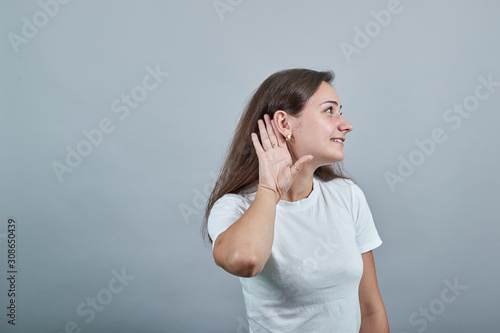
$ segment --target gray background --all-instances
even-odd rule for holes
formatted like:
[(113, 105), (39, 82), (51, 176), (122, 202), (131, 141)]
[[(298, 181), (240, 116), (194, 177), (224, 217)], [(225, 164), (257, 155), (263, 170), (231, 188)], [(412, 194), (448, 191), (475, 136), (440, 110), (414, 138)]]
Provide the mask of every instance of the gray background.
[[(347, 137), (345, 168), (365, 192), (384, 245), (374, 251), (379, 284), (393, 332), (495, 332), (498, 326), (498, 240), (499, 162), (498, 153), (500, 87), (494, 87), (466, 118), (444, 119), (454, 104), (473, 103), (480, 76), (500, 82), (499, 3), (495, 1), (400, 1), (388, 24), (376, 23), (373, 12), (386, 11), (391, 1), (276, 1), (220, 0), (226, 11), (218, 13), (213, 1), (73, 1), (55, 6), (52, 0), (41, 0), (52, 16), (48, 15), (37, 1), (1, 1), (1, 44), (0, 199), (0, 331), (5, 332), (62, 332), (66, 331), (99, 332), (248, 332), (239, 280), (217, 267), (199, 235), (206, 189), (211, 186), (241, 112), (250, 95), (267, 76), (279, 70), (296, 67), (333, 70), (337, 76), (334, 85), (340, 97), (345, 116), (355, 128)], [(67, 147), (74, 149), (86, 138), (81, 131), (94, 129), (107, 117), (114, 127), (70, 173), (64, 173), (60, 182), (51, 164), (66, 164)], [(7, 218), (17, 221), (17, 325), (7, 325)], [(127, 115), (113, 112), (112, 103), (124, 94), (139, 93), (148, 67), (170, 73)], [(76, 312), (79, 305), (98, 295), (105, 304), (90, 322)], [(447, 140), (435, 144), (434, 150), (424, 156), (414, 140), (429, 140), (435, 127), (441, 129)], [(411, 157), (418, 165), (391, 188), (386, 178), (387, 171), (397, 175), (399, 164)], [(369, 43), (347, 57), (342, 51), (342, 45), (356, 46), (356, 29), (372, 29)], [(16, 47), (11, 41), (13, 34), (23, 38), (23, 26), (38, 19), (39, 29)], [(118, 293), (109, 292), (109, 283), (118, 288), (112, 270), (125, 273), (129, 279)], [(445, 283), (456, 280), (464, 289), (451, 293)], [(442, 292), (454, 301), (443, 303)], [(430, 307), (428, 318), (418, 313)]]

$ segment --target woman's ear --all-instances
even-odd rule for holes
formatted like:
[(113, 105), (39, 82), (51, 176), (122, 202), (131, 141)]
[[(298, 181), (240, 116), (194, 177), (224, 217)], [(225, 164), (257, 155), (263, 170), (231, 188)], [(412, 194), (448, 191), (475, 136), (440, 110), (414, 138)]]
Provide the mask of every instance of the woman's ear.
[(281, 134), (286, 138), (287, 136), (292, 134), (291, 116), (284, 111), (282, 110), (277, 110), (274, 114), (272, 121), (274, 121), (276, 126), (276, 127)]

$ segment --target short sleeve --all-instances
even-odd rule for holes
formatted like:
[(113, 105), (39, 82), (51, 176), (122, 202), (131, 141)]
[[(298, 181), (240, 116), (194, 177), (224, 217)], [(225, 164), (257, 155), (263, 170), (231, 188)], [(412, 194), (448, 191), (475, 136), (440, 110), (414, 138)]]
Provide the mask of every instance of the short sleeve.
[(207, 223), (208, 232), (212, 241), (212, 251), (216, 238), (243, 215), (250, 205), (249, 201), (241, 196), (236, 194), (227, 194), (216, 201), (211, 210)]
[(358, 186), (354, 184), (353, 187), (353, 194), (354, 222), (356, 234), (356, 242), (361, 253), (367, 252), (376, 248), (382, 244), (382, 241), (377, 230), (370, 210), (364, 194)]

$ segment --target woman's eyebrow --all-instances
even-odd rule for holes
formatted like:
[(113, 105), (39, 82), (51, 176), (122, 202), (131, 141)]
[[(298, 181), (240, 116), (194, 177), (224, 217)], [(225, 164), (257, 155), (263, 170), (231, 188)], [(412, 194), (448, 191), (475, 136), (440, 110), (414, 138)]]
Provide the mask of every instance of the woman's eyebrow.
[[(338, 102), (334, 101), (326, 101), (320, 104), (322, 104), (331, 103), (337, 106), (339, 105)], [(342, 107), (342, 106), (341, 104), (339, 109), (343, 108)]]

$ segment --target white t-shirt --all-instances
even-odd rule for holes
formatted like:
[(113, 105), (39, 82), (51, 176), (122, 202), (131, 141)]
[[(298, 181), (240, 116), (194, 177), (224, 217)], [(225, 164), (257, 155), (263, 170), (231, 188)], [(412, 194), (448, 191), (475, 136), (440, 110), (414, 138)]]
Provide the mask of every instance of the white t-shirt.
[[(328, 182), (324, 182), (314, 178), (312, 191), (307, 198), (295, 202), (281, 201), (277, 204), (276, 213), (274, 240), (270, 257), (261, 273), (251, 278), (240, 278), (247, 312), (250, 332), (320, 332), (359, 333), (361, 318), (358, 291), (363, 269), (361, 254), (380, 246), (382, 242), (377, 231), (368, 205), (362, 190), (351, 181), (338, 178)], [(246, 211), (255, 197), (255, 192), (244, 194), (226, 194), (213, 205), (208, 221), (208, 231), (213, 241)]]

